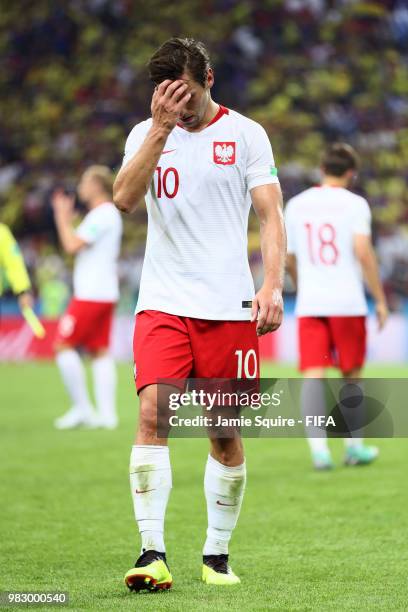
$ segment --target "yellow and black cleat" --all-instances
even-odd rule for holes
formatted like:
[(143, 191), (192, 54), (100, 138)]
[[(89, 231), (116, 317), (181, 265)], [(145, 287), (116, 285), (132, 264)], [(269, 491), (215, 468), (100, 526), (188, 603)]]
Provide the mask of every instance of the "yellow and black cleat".
[(134, 568), (130, 569), (126, 574), (124, 579), (126, 585), (130, 590), (138, 592), (142, 590), (155, 591), (171, 589), (172, 584), (172, 577), (167, 564), (165, 554), (152, 550), (146, 550), (139, 558), (136, 563)]
[(227, 586), (239, 584), (241, 582), (238, 576), (235, 575), (228, 563), (228, 555), (221, 554), (219, 555), (207, 555), (203, 556), (202, 581), (207, 584), (222, 586)]

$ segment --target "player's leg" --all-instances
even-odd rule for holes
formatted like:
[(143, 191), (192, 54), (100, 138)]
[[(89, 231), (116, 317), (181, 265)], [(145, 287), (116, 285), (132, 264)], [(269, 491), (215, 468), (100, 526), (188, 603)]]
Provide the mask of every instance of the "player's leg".
[(210, 438), (211, 448), (205, 469), (204, 488), (207, 505), (208, 523), (207, 534), (203, 550), (203, 580), (209, 584), (227, 585), (241, 582), (228, 565), (229, 545), (233, 531), (237, 524), (245, 491), (246, 479), (246, 466), (241, 438), (237, 435), (236, 437), (229, 439)]
[(148, 385), (141, 390), (140, 395), (139, 424), (136, 435), (135, 443), (132, 448), (130, 459), (130, 485), (135, 517), (141, 538), (141, 553), (135, 565), (125, 576), (126, 585), (133, 590), (139, 590), (143, 588), (154, 589), (161, 589), (170, 588), (172, 580), (166, 560), (166, 551), (164, 541), (164, 522), (166, 509), (172, 485), (172, 478), (169, 453), (166, 438), (157, 438), (157, 385)]
[[(236, 430), (233, 437), (218, 437), (214, 431), (209, 433), (211, 450), (206, 463), (204, 483), (208, 520), (207, 536), (203, 547), (203, 567), (202, 578), (207, 584), (230, 585), (241, 582), (229, 567), (229, 544), (234, 529), (238, 521), (246, 484), (246, 467), (242, 442)], [(259, 360), (258, 339), (256, 335), (256, 324), (245, 321), (225, 322), (190, 320), (189, 327), (194, 359), (194, 376), (207, 379), (216, 378), (234, 379), (251, 377), (259, 379)]]
[(72, 300), (66, 312), (59, 321), (55, 346), (56, 362), (71, 402), (71, 407), (66, 414), (54, 421), (57, 429), (67, 429), (76, 427), (81, 425), (94, 426), (95, 422), (95, 417), (87, 388), (85, 371), (82, 360), (76, 348), (81, 342), (85, 327), (83, 305), (76, 300)]
[(147, 589), (152, 590), (171, 588), (172, 578), (167, 565), (164, 538), (164, 522), (166, 509), (172, 483), (170, 460), (166, 437), (158, 437), (158, 401), (165, 403), (170, 389), (165, 385), (156, 384), (159, 378), (176, 379), (181, 382), (189, 375), (192, 365), (191, 349), (187, 331), (183, 322), (179, 317), (158, 312), (145, 311), (137, 315), (134, 339), (135, 379), (140, 401), (138, 428), (130, 459), (130, 485), (135, 517), (141, 537), (141, 553), (134, 566), (125, 576), (125, 581), (128, 587), (133, 590)]
[(54, 423), (57, 429), (69, 429), (84, 425), (93, 427), (95, 424), (95, 417), (90, 398), (88, 393), (84, 366), (81, 357), (75, 348), (68, 345), (58, 344), (55, 349), (56, 351), (56, 362), (66, 389), (71, 401), (71, 408), (62, 416), (56, 419)]
[[(304, 377), (301, 392), (301, 410), (303, 421), (306, 425), (306, 416), (317, 417), (326, 415), (326, 404), (324, 379), (327, 367), (332, 365), (331, 339), (327, 320), (322, 317), (300, 317), (298, 321), (298, 331), (300, 367)], [(329, 448), (325, 430), (313, 425), (309, 425), (305, 428), (313, 465), (318, 470), (330, 469), (334, 467)]]
[[(338, 364), (344, 378), (349, 384), (362, 386), (362, 369), (364, 364), (366, 352), (366, 320), (364, 316), (351, 316), (347, 317), (330, 317), (330, 324), (338, 358)], [(344, 439), (346, 449), (345, 460), (346, 465), (368, 465), (378, 457), (378, 450), (375, 446), (364, 445), (362, 434), (360, 430), (360, 424), (364, 418), (364, 402), (361, 401), (360, 406), (353, 408), (352, 414), (355, 424), (351, 424), (351, 436)], [(363, 389), (361, 389), (361, 397), (363, 398)]]
[(139, 413), (139, 423), (136, 434), (135, 442), (132, 448), (130, 460), (130, 477), (131, 489), (136, 519), (141, 537), (141, 551), (154, 550), (165, 554), (164, 535), (164, 517), (172, 482), (168, 447), (166, 438), (157, 438), (157, 407), (158, 385), (148, 385), (141, 390), (139, 397), (140, 404)]
[(113, 358), (109, 351), (110, 339), (114, 310), (114, 304), (105, 304), (101, 303), (95, 313), (94, 322), (92, 331), (87, 339), (86, 347), (92, 356), (92, 368), (94, 391), (99, 426), (108, 429), (114, 429), (117, 425), (118, 421), (116, 411), (116, 390), (117, 380), (115, 363)]
[(334, 465), (328, 444), (326, 430), (313, 424), (306, 425), (307, 421), (307, 417), (315, 417), (326, 416), (326, 404), (324, 379), (326, 374), (326, 368), (307, 368), (303, 373), (304, 377), (301, 390), (301, 411), (314, 468), (318, 470), (323, 470), (332, 469)]
[[(359, 430), (359, 423), (353, 428), (352, 435), (344, 439), (345, 449), (345, 465), (352, 466), (368, 465), (374, 461), (379, 455), (379, 449), (375, 446), (364, 444), (363, 436), (363, 432)], [(357, 368), (343, 373), (343, 377), (346, 382), (361, 387), (361, 397), (363, 398), (364, 393), (361, 368)], [(356, 417), (360, 422), (364, 420), (364, 401), (362, 401), (360, 406), (356, 409), (360, 411), (360, 415)]]
[(117, 427), (118, 420), (116, 410), (116, 391), (117, 379), (115, 362), (111, 354), (106, 350), (93, 353), (92, 359), (92, 369), (94, 392), (96, 403), (98, 422), (99, 427), (109, 429), (113, 429)]

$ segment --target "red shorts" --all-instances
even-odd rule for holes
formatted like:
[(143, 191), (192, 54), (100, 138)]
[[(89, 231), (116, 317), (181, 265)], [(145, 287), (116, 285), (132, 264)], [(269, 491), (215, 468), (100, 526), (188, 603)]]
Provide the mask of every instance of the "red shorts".
[(110, 335), (115, 304), (110, 302), (98, 302), (79, 300), (73, 298), (70, 302), (66, 311), (59, 321), (58, 326), (56, 340), (56, 344), (62, 344), (74, 347), (82, 347), (92, 353), (100, 350), (109, 348), (110, 340)]
[(349, 372), (354, 369), (363, 367), (366, 351), (366, 318), (362, 316), (330, 316), (328, 317), (299, 317), (298, 322), (300, 365), (301, 371), (311, 368), (336, 366), (343, 372)]
[(136, 315), (134, 338), (135, 379), (138, 392), (147, 385), (156, 383), (162, 378), (183, 380), (190, 377), (199, 378), (225, 378), (229, 379), (244, 378), (259, 378), (259, 358), (258, 339), (256, 333), (256, 324), (248, 321), (213, 321), (174, 315), (152, 310), (145, 310)]

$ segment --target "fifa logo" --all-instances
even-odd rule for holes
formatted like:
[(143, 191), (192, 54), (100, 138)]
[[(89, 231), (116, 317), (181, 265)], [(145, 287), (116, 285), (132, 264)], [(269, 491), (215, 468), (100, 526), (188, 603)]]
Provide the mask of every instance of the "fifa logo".
[(236, 142), (213, 142), (213, 161), (217, 164), (227, 165), (231, 165), (235, 163), (236, 153)]

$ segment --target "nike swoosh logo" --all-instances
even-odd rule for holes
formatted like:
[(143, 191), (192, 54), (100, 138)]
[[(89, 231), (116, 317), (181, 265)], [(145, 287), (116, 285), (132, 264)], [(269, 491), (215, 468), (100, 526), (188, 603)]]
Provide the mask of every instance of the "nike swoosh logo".
[(235, 506), (238, 504), (227, 504), (223, 503), (218, 500), (217, 500), (216, 504), (222, 506)]
[(153, 491), (156, 489), (140, 490), (137, 489), (135, 490), (136, 494), (146, 493), (147, 492)]
[(176, 151), (176, 149), (173, 149), (169, 150), (164, 150), (162, 151), (162, 155), (168, 153), (175, 151)]

